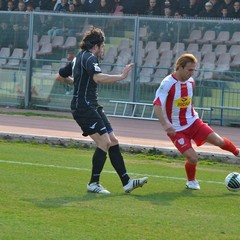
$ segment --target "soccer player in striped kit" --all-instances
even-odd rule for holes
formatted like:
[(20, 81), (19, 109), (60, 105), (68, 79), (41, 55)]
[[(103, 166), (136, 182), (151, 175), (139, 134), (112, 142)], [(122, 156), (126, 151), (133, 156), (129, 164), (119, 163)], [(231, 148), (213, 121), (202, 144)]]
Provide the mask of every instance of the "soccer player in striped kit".
[(196, 178), (196, 171), (198, 156), (194, 149), (192, 147), (191, 140), (194, 140), (197, 146), (200, 146), (206, 142), (210, 143), (239, 157), (239, 150), (229, 139), (220, 136), (210, 127), (199, 118), (198, 114), (194, 109), (192, 101), (193, 95), (194, 81), (192, 77), (194, 73), (197, 62), (197, 60), (194, 55), (186, 53), (180, 56), (177, 60), (175, 64), (174, 72), (164, 78), (156, 92), (153, 104), (155, 113), (168, 136), (176, 147), (186, 159), (185, 168), (187, 177), (186, 188), (196, 190), (200, 190), (200, 186)]

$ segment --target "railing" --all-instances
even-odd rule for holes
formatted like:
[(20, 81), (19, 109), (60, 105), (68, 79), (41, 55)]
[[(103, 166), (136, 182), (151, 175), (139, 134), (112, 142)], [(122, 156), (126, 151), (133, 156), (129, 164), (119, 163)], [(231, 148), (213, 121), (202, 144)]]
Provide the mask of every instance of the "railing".
[[(154, 114), (154, 112), (153, 105), (149, 103), (129, 102), (121, 101), (109, 100), (111, 101), (109, 102), (114, 104), (114, 108), (113, 113), (108, 114), (108, 116), (120, 117), (129, 118), (141, 119), (150, 120), (157, 120), (157, 119)], [(210, 113), (209, 116), (210, 116), (208, 120), (209, 124), (211, 124), (212, 117), (211, 112), (212, 112), (212, 108), (198, 107), (194, 107), (195, 110), (200, 112), (201, 114), (200, 115), (201, 119), (204, 119), (204, 114), (206, 111)]]

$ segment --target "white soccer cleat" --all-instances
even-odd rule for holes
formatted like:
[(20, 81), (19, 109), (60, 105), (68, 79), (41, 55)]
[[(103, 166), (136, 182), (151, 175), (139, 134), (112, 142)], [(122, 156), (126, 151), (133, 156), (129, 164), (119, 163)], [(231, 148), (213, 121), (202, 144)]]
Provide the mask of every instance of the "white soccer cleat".
[(111, 193), (102, 186), (102, 185), (97, 182), (93, 182), (95, 183), (87, 184), (87, 191), (89, 192), (103, 194), (109, 194)]
[(129, 193), (136, 188), (141, 187), (146, 183), (148, 182), (148, 177), (142, 177), (144, 178), (134, 179), (129, 179), (128, 184), (127, 183), (124, 187), (123, 185), (123, 188), (126, 193)]
[(200, 186), (197, 180), (193, 180), (191, 181), (187, 181), (186, 183), (186, 187), (187, 189), (196, 190), (200, 190)]

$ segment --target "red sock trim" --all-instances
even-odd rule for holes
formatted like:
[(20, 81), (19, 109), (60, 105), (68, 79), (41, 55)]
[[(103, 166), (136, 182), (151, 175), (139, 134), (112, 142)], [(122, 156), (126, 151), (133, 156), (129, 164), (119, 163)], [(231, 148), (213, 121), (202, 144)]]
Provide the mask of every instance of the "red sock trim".
[(189, 182), (190, 181), (195, 180), (196, 170), (196, 168), (197, 164), (193, 164), (188, 162), (189, 161), (186, 161), (185, 166), (186, 174)]
[(236, 156), (239, 154), (239, 149), (237, 149), (235, 145), (228, 139), (224, 137), (222, 137), (224, 141), (224, 146), (221, 147), (221, 149), (228, 151), (232, 153)]

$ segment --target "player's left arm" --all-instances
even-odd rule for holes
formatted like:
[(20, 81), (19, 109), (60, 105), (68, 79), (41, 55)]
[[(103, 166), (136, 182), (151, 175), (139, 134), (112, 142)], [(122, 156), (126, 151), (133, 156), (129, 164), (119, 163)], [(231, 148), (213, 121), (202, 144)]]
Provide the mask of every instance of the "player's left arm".
[(116, 75), (111, 75), (102, 73), (98, 73), (93, 75), (93, 80), (97, 83), (99, 84), (104, 83), (112, 83), (123, 80), (127, 77), (129, 73), (132, 69), (133, 68), (133, 64), (131, 64), (133, 63), (126, 65), (123, 70), (122, 74)]
[(66, 67), (60, 68), (59, 72), (56, 77), (55, 79), (60, 82), (62, 83), (69, 84), (73, 84), (74, 82), (73, 78), (72, 77), (72, 64), (70, 63), (65, 66)]

